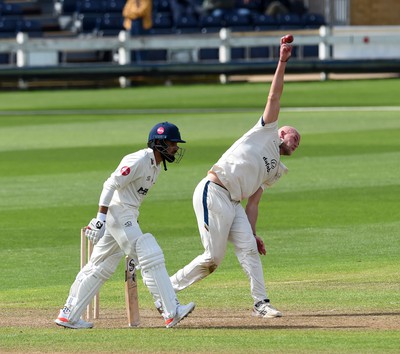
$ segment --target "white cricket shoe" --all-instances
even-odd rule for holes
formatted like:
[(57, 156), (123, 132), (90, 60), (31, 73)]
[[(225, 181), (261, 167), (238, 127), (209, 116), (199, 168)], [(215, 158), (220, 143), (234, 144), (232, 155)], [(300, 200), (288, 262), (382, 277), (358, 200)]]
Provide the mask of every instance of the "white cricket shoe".
[(58, 318), (54, 321), (57, 325), (62, 326), (66, 328), (77, 329), (88, 329), (93, 328), (93, 323), (84, 321), (83, 319), (79, 319), (78, 321), (73, 322), (69, 321), (67, 314), (64, 311), (64, 309), (61, 309)]
[(176, 313), (174, 317), (165, 320), (166, 328), (170, 328), (173, 327), (186, 317), (194, 310), (195, 306), (196, 305), (192, 302), (188, 303), (190, 304), (184, 305), (179, 305), (178, 304)]
[(281, 317), (282, 313), (273, 307), (270, 303), (268, 299), (266, 299), (261, 301), (254, 305), (253, 309), (252, 316), (257, 317), (270, 318)]

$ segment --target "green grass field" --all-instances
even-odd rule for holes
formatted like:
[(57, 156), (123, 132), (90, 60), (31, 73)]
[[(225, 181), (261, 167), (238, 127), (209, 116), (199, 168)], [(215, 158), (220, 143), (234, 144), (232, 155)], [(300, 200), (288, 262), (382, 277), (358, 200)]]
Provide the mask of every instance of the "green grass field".
[[(295, 125), (302, 134), (302, 144), (294, 156), (282, 158), (290, 172), (266, 194), (261, 203), (258, 230), (267, 245), (268, 255), (262, 258), (270, 301), (285, 314), (280, 320), (252, 319), (249, 285), (230, 247), (220, 268), (208, 278), (179, 294), (181, 302), (196, 301), (197, 308), (191, 316), (172, 330), (164, 329), (147, 290), (139, 281), (140, 307), (147, 325), (133, 330), (126, 328), (123, 286), (123, 263), (101, 290), (101, 317), (95, 324), (95, 329), (86, 331), (62, 330), (52, 322), (64, 302), (79, 267), (79, 230), (95, 215), (102, 184), (124, 155), (145, 146), (149, 129), (157, 122), (167, 120), (178, 125), (187, 144), (184, 159), (163, 172), (142, 206), (140, 220), (142, 229), (155, 235), (164, 251), (168, 270), (172, 274), (202, 251), (191, 203), (193, 189), (209, 168), (235, 139), (253, 126), (263, 110), (270, 84), (203, 85), (100, 90), (16, 92), (0, 92), (0, 211), (1, 217), (0, 352), (94, 352), (173, 353), (400, 353), (400, 209), (399, 205), (400, 187), (400, 80), (388, 80), (286, 83), (279, 124)], [(237, 324), (223, 324), (224, 318)]]

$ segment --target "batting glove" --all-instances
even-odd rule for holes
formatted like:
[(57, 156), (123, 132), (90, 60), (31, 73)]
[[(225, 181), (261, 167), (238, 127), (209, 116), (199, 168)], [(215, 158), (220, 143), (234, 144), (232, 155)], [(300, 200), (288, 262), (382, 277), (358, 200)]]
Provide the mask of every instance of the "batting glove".
[(85, 234), (88, 239), (95, 245), (104, 235), (105, 229), (105, 214), (98, 215), (101, 213), (99, 213), (96, 218), (93, 218), (90, 222), (86, 228)]

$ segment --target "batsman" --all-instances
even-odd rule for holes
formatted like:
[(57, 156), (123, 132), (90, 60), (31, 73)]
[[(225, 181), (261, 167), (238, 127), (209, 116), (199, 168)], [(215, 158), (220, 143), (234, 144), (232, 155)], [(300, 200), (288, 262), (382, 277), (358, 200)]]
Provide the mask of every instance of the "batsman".
[(86, 235), (95, 245), (90, 259), (86, 266), (81, 269), (70, 289), (69, 295), (64, 306), (60, 311), (55, 323), (66, 328), (81, 329), (92, 328), (94, 324), (81, 319), (83, 312), (103, 283), (111, 277), (124, 255), (130, 256), (140, 268), (143, 281), (152, 295), (155, 302), (162, 304), (164, 321), (167, 328), (173, 327), (193, 311), (195, 304), (191, 302), (186, 305), (180, 305), (166, 270), (164, 255), (154, 236), (150, 233), (143, 233), (138, 223), (139, 207), (150, 189), (155, 183), (161, 170), (161, 163), (167, 171), (166, 163), (179, 162), (183, 156), (184, 150), (177, 143), (186, 143), (181, 137), (178, 127), (170, 122), (164, 122), (156, 125), (150, 131), (146, 148), (123, 157), (117, 168), (105, 182), (100, 196), (97, 216), (91, 220), (86, 229)]

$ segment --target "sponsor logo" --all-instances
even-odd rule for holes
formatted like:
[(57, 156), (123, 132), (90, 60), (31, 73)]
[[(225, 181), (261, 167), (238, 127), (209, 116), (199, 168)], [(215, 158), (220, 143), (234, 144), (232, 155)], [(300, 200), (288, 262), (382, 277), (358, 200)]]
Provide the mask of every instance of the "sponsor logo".
[(125, 176), (129, 175), (130, 171), (130, 168), (127, 166), (123, 166), (125, 167), (122, 167), (120, 171), (121, 173), (121, 175)]
[(141, 188), (137, 191), (139, 194), (146, 195), (148, 193), (148, 189), (146, 188), (140, 187)]
[(124, 223), (124, 226), (127, 227), (131, 227), (132, 226), (132, 222), (130, 221), (126, 221), (128, 222)]
[(150, 181), (151, 180), (151, 176), (147, 176), (146, 179), (146, 181)]
[(128, 268), (129, 272), (133, 272), (135, 270), (135, 266), (134, 259), (129, 259), (128, 264)]
[(268, 158), (264, 157), (263, 158), (265, 165), (266, 168), (268, 173), (277, 166), (277, 160), (273, 159), (269, 163)]
[(103, 225), (104, 224), (100, 221), (97, 221), (96, 223), (96, 227), (97, 229), (101, 229)]
[(162, 126), (157, 129), (157, 134), (161, 135), (162, 134), (164, 133), (164, 126), (163, 128)]

